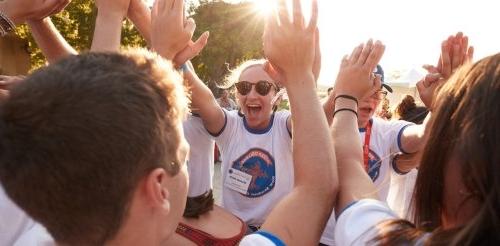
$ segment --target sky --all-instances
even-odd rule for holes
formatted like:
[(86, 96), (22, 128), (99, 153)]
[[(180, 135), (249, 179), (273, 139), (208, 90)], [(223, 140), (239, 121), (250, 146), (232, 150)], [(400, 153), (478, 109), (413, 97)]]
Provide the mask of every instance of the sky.
[[(319, 6), (319, 16), (320, 42), (322, 54), (322, 68), (319, 83), (325, 85), (332, 85), (338, 70), (339, 62), (343, 55), (350, 53), (353, 47), (371, 38), (381, 40), (386, 46), (386, 51), (380, 63), (387, 73), (396, 70), (420, 69), (423, 64), (433, 64), (437, 62), (440, 50), (440, 43), (450, 35), (460, 31), (469, 36), (469, 40), (475, 49), (475, 60), (496, 53), (500, 52), (500, 1), (496, 0), (423, 0), (415, 1), (401, 0), (397, 1), (391, 0), (346, 0), (342, 1), (328, 0), (318, 0)], [(270, 6), (271, 0), (246, 0), (254, 2), (260, 6)], [(310, 0), (302, 0), (305, 11), (309, 11)], [(238, 2), (242, 0), (227, 0), (227, 2)]]

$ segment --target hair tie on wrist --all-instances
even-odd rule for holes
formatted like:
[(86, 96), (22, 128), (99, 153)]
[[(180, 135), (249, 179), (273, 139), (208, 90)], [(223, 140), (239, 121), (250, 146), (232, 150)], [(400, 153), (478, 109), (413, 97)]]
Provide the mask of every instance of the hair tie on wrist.
[(344, 108), (336, 110), (333, 114), (333, 117), (335, 117), (335, 116), (338, 112), (345, 111), (349, 111), (355, 114), (356, 118), (358, 118), (358, 115), (356, 111), (352, 109), (347, 108)]
[(355, 101), (356, 105), (358, 105), (358, 101), (357, 98), (354, 97), (349, 95), (337, 95), (334, 100), (335, 103), (338, 98), (342, 98), (349, 99)]

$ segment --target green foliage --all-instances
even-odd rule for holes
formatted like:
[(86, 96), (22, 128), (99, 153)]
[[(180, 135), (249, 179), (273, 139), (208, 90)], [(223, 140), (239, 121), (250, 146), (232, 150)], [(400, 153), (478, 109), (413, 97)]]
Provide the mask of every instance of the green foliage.
[[(94, 1), (84, 0), (73, 0), (62, 12), (51, 17), (54, 24), (70, 45), (74, 47), (77, 51), (82, 52), (90, 49), (91, 45), (97, 12), (97, 10), (94, 6)], [(45, 58), (36, 44), (26, 25), (23, 25), (17, 28), (16, 32), (19, 37), (28, 40), (29, 50), (31, 57), (32, 70), (44, 65), (46, 61)], [(130, 22), (126, 21), (122, 30), (122, 45), (127, 46), (145, 46), (145, 42)]]
[[(246, 2), (235, 4), (231, 4), (218, 0), (200, 0), (197, 5), (192, 2), (189, 11), (197, 24), (195, 39), (205, 31), (211, 31), (208, 44), (198, 57), (194, 58), (192, 62), (199, 76), (213, 89), (216, 82), (221, 82), (228, 71), (228, 68), (232, 68), (245, 60), (262, 57), (262, 35), (264, 24), (264, 20), (262, 16), (257, 15), (253, 9), (252, 3)], [(60, 13), (51, 17), (55, 25), (70, 45), (80, 52), (90, 49), (97, 12), (93, 1), (85, 0), (74, 0)], [(19, 37), (28, 40), (28, 49), (31, 55), (32, 69), (45, 65), (46, 60), (30, 34), (29, 29), (25, 24), (16, 29)], [(125, 21), (122, 31), (122, 46), (146, 46), (144, 40), (129, 21)]]
[(195, 39), (204, 32), (208, 30), (210, 34), (208, 43), (204, 50), (197, 57), (192, 60), (194, 66), (201, 79), (207, 83), (209, 87), (213, 89), (216, 83), (222, 82), (229, 68), (233, 68), (244, 60), (262, 57), (262, 36), (264, 24), (264, 18), (255, 13), (252, 3), (246, 2), (235, 4), (231, 4), (218, 0), (200, 0), (197, 6), (191, 6), (190, 10), (191, 16), (196, 22), (197, 26), (195, 34)]

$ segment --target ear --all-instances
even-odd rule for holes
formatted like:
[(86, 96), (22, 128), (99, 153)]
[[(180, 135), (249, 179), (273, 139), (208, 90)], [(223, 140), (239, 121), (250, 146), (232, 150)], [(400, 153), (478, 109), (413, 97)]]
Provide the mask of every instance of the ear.
[(169, 192), (167, 187), (169, 176), (164, 169), (160, 168), (156, 168), (151, 171), (147, 176), (145, 182), (146, 196), (151, 206), (164, 209), (167, 213), (170, 211)]

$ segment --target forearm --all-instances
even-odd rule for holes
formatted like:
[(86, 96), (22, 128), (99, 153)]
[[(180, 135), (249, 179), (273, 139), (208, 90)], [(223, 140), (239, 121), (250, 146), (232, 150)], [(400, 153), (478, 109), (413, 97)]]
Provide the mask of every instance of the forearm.
[[(293, 87), (287, 89), (287, 93), (289, 94), (293, 125), (292, 125), (294, 136), (292, 140), (295, 175), (295, 185), (311, 189), (311, 192), (326, 192), (330, 198), (334, 198), (335, 194), (332, 194), (333, 189), (338, 187), (335, 155), (333, 151), (333, 142), (328, 134), (328, 125), (324, 115), (325, 114), (314, 89), (314, 83), (292, 83)], [(313, 81), (313, 76), (311, 75), (303, 78), (301, 82)], [(299, 79), (298, 75), (292, 77)], [(304, 129), (315, 129), (313, 130), (302, 130)]]
[(334, 99), (335, 99), (333, 95), (330, 96), (329, 95), (325, 101), (324, 101), (323, 105), (323, 109), (329, 126), (331, 126), (333, 120), (333, 116), (335, 104)]
[(78, 54), (66, 41), (61, 35), (56, 28), (49, 17), (42, 20), (28, 21), (27, 23), (36, 42), (49, 63), (53, 63), (60, 59), (70, 55), (74, 55)]
[(133, 7), (135, 7), (133, 11), (129, 11), (128, 17), (134, 24), (137, 29), (141, 34), (146, 41), (149, 47), (150, 45), (151, 47), (151, 13), (149, 9), (146, 4), (142, 1), (138, 1), (137, 3), (130, 3), (136, 5)]
[(0, 11), (1, 11), (12, 21), (13, 21), (15, 25), (21, 24), (22, 21), (15, 8), (12, 7), (10, 3), (13, 1), (1, 1), (0, 4)]
[[(335, 153), (337, 160), (338, 172), (340, 184), (340, 189), (337, 197), (336, 210), (337, 215), (348, 205), (354, 201), (365, 198), (378, 198), (376, 190), (372, 182), (363, 167), (363, 160), (362, 147), (357, 124), (357, 117), (353, 112), (347, 111), (339, 111), (333, 119), (332, 134), (335, 146)], [(343, 98), (339, 98), (336, 103), (335, 110), (347, 108), (352, 110), (357, 111), (357, 104), (352, 100)]]
[(119, 15), (108, 14), (104, 11), (99, 11), (96, 20), (96, 22), (91, 50), (94, 51), (107, 51), (118, 52), (120, 49), (121, 32), (123, 17)]
[(225, 121), (225, 117), (221, 107), (218, 104), (210, 89), (204, 84), (192, 70), (188, 69), (184, 74), (185, 79), (188, 83), (187, 87), (191, 90), (191, 107), (197, 109), (204, 123), (205, 127), (209, 132), (214, 134), (220, 132), (224, 125)]
[(425, 119), (423, 123), (419, 125), (412, 125), (405, 128), (401, 137), (401, 147), (404, 152), (409, 153), (414, 153), (420, 151), (423, 147), (426, 141), (427, 137), (426, 131), (427, 127), (431, 121), (432, 113), (429, 112)]

